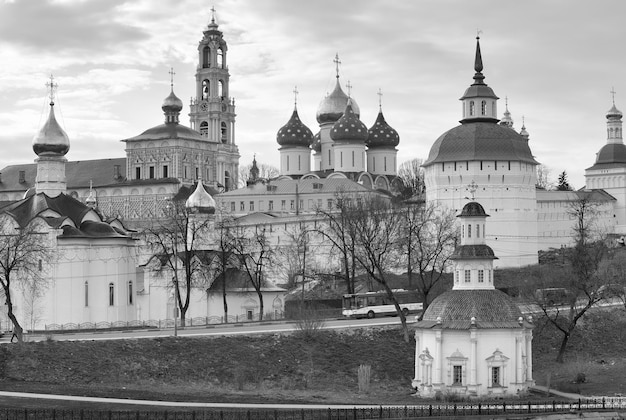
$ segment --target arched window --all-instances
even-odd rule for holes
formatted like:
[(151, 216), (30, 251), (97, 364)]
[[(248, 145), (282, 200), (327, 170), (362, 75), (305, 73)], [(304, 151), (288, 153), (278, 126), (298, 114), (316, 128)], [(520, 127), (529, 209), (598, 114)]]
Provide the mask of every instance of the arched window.
[(206, 79), (202, 81), (202, 99), (206, 100), (207, 99), (209, 98), (210, 92), (210, 81), (207, 79)]
[(487, 104), (486, 106), (486, 101), (483, 100), (481, 103), (481, 115), (486, 115), (486, 110)]
[(224, 84), (223, 80), (219, 80), (218, 89), (218, 96), (224, 99), (225, 94), (224, 91)]
[(494, 118), (497, 114), (496, 107), (496, 102), (494, 101), (490, 102), (492, 103), (492, 115)]
[(467, 232), (468, 238), (471, 238), (472, 236), (471, 224), (468, 224), (467, 228), (468, 226)]
[(474, 115), (475, 111), (475, 106), (474, 101), (470, 101), (469, 106), (469, 115), (472, 116)]
[(480, 226), (478, 223), (476, 226), (476, 237), (479, 238), (480, 236)]
[(129, 305), (133, 305), (133, 284), (132, 280), (128, 282), (128, 297)]
[(224, 174), (225, 190), (228, 191), (230, 190), (231, 180), (230, 174), (229, 171), (225, 171)]
[(221, 121), (221, 139), (222, 143), (227, 143), (228, 137), (227, 126), (226, 122)]
[(217, 67), (223, 68), (223, 51), (221, 47), (217, 49)]
[(109, 306), (114, 306), (115, 301), (114, 300), (114, 285), (111, 281), (111, 283), (109, 283)]
[(209, 68), (210, 66), (210, 49), (208, 46), (203, 49), (202, 60), (202, 67), (205, 68)]
[(89, 296), (88, 281), (85, 281), (84, 284), (84, 306), (87, 307), (88, 307), (89, 303)]
[(205, 137), (208, 137), (208, 124), (206, 121), (202, 121), (200, 125), (200, 134)]

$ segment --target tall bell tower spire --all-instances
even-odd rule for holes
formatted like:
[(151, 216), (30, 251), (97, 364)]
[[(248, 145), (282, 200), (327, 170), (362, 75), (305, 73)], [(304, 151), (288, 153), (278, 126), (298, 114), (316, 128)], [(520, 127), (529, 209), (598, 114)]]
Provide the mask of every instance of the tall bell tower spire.
[(236, 186), (236, 175), (238, 171), (239, 153), (235, 140), (235, 100), (229, 96), (229, 71), (227, 63), (228, 47), (222, 33), (218, 28), (215, 8), (212, 6), (210, 21), (198, 46), (198, 63), (196, 73), (196, 97), (191, 99), (190, 110), (190, 118), (191, 128), (197, 131), (211, 143), (218, 143), (220, 155), (216, 169), (216, 180), (229, 190), (229, 183)]

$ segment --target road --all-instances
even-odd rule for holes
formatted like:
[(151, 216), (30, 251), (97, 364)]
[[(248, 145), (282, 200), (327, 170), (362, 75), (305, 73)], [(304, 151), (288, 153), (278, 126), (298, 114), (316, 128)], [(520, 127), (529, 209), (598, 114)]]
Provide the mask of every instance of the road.
[[(183, 337), (222, 336), (231, 335), (242, 335), (274, 333), (297, 331), (298, 327), (294, 321), (269, 321), (267, 322), (221, 324), (198, 327), (188, 327), (184, 329), (178, 328), (177, 335)], [(56, 341), (101, 340), (110, 340), (167, 337), (174, 336), (174, 328), (167, 329), (142, 329), (119, 331), (91, 331), (76, 333), (69, 333), (31, 334), (27, 335), (27, 341), (42, 341), (51, 338)], [(323, 329), (335, 329), (358, 328), (370, 326), (399, 325), (401, 320), (397, 317), (379, 317), (381, 318), (354, 320), (356, 319), (331, 319), (324, 322)], [(411, 315), (407, 319), (408, 323), (415, 322), (415, 317)], [(5, 343), (9, 341), (9, 337), (5, 336), (0, 341)]]

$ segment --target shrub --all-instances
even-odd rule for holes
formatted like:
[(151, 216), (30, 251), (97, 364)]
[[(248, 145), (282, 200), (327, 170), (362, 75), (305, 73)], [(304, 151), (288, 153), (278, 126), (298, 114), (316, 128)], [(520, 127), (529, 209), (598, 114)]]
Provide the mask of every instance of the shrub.
[(306, 309), (301, 312), (299, 319), (296, 320), (296, 327), (298, 328), (298, 332), (306, 339), (310, 339), (316, 337), (319, 333), (319, 331), (323, 329), (325, 325), (325, 320), (319, 316), (316, 310), (310, 309)]

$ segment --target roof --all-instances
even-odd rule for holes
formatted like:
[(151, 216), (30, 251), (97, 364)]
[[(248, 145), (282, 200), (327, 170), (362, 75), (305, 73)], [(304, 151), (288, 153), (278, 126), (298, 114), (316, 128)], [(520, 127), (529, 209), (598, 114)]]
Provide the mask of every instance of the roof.
[(369, 147), (396, 147), (400, 142), (398, 132), (387, 123), (381, 109), (373, 126), (368, 131), (368, 138), (365, 144)]
[(358, 141), (365, 142), (368, 138), (368, 128), (360, 121), (359, 117), (355, 114), (351, 101), (349, 100), (345, 110), (341, 117), (333, 126), (330, 132), (330, 136), (333, 141)]
[(442, 134), (435, 142), (431, 148), (428, 159), (422, 166), (428, 166), (440, 162), (488, 160), (503, 160), (520, 161), (538, 165), (531, 152), (527, 140), (513, 129), (491, 122), (476, 121), (464, 123)]
[(309, 178), (296, 180), (292, 179), (287, 179), (273, 180), (265, 184), (259, 183), (235, 190), (230, 191), (220, 194), (219, 198), (224, 199), (231, 197), (258, 195), (263, 195), (267, 196), (271, 194), (279, 195), (284, 194), (295, 194), (297, 188), (298, 194), (334, 193), (338, 190), (342, 189), (348, 192), (365, 192), (371, 190), (349, 179), (336, 177), (338, 178), (314, 179)]
[(144, 140), (161, 140), (174, 139), (193, 140), (208, 141), (199, 132), (178, 123), (166, 123), (151, 128), (145, 131), (140, 135), (123, 140), (125, 142), (129, 142)]
[(311, 130), (307, 126), (303, 124), (299, 117), (296, 109), (294, 109), (291, 117), (287, 123), (278, 130), (276, 138), (277, 142), (280, 146), (299, 146), (308, 148), (313, 140), (313, 135)]
[(473, 245), (460, 245), (456, 247), (453, 253), (449, 258), (453, 260), (458, 259), (458, 260), (465, 259), (498, 259), (495, 255), (491, 247), (487, 245), (483, 244), (477, 244)]
[(607, 165), (626, 166), (626, 146), (622, 143), (613, 143), (604, 145), (597, 154), (595, 164), (591, 167), (586, 169), (598, 169), (603, 168)]
[(466, 204), (463, 208), (461, 214), (456, 217), (488, 217), (483, 207), (480, 203), (474, 201)]
[(520, 328), (519, 319), (523, 315), (516, 303), (502, 291), (495, 289), (489, 290), (451, 290), (442, 294), (433, 300), (424, 313), (423, 319), (416, 324), (416, 328), (432, 328), (436, 326), (451, 329), (468, 329), (472, 327), (472, 318), (475, 318), (475, 327), (480, 328)]
[(536, 191), (537, 203), (556, 201), (569, 201), (571, 202), (580, 200), (582, 198), (586, 198), (592, 201), (601, 202), (613, 202), (617, 199), (603, 189), (580, 190), (576, 191), (563, 191), (553, 190), (547, 191), (538, 189)]
[(44, 212), (50, 210), (59, 216), (71, 219), (75, 226), (80, 226), (86, 214), (94, 210), (79, 201), (65, 194), (61, 194), (55, 197), (50, 197), (43, 193), (38, 193), (18, 201), (0, 209), (1, 213), (7, 213), (15, 219), (19, 226), (23, 227), (27, 225), (36, 217), (40, 216)]

